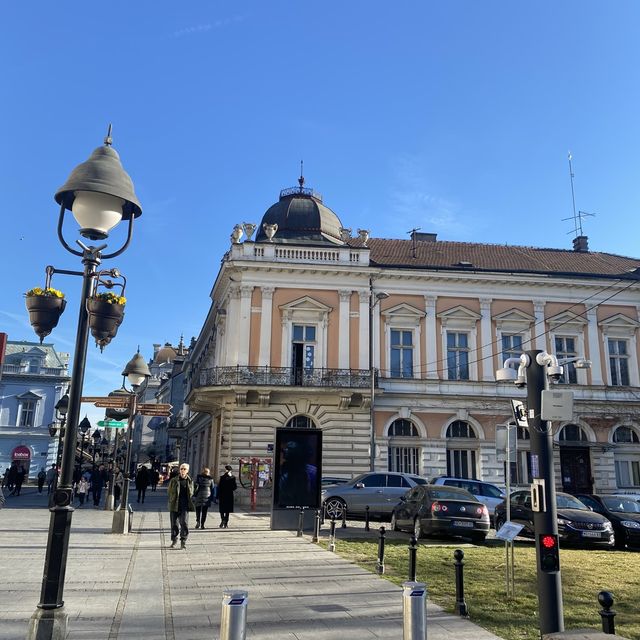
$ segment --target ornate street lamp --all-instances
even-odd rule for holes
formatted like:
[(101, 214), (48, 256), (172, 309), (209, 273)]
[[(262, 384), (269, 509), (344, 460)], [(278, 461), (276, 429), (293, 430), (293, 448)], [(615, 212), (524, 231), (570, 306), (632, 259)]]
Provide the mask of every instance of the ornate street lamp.
[[(80, 303), (63, 450), (60, 483), (54, 494), (54, 506), (51, 510), (50, 523), (44, 567), (40, 601), (30, 621), (27, 640), (42, 640), (66, 637), (67, 620), (63, 597), (69, 540), (73, 510), (72, 499), (73, 492), (72, 485), (76, 442), (86, 361), (89, 325), (87, 305), (99, 282), (109, 287), (114, 283), (101, 281), (101, 276), (120, 277), (116, 269), (103, 272), (96, 270), (102, 260), (118, 256), (129, 246), (133, 232), (133, 221), (143, 213), (130, 178), (123, 168), (117, 153), (112, 147), (111, 129), (110, 125), (104, 145), (94, 150), (89, 159), (76, 167), (65, 183), (55, 194), (55, 200), (60, 206), (57, 230), (59, 241), (68, 252), (80, 258), (84, 268), (82, 272), (47, 268), (48, 285), (51, 274), (55, 272), (83, 277)], [(120, 249), (108, 254), (101, 254), (108, 245), (88, 246), (79, 240), (74, 241), (81, 250), (73, 249), (63, 236), (63, 224), (66, 211), (71, 211), (80, 228), (79, 232), (82, 237), (91, 241), (103, 241), (121, 220), (129, 221), (127, 237)]]
[(122, 373), (123, 377), (123, 389), (125, 389), (124, 378), (126, 377), (132, 386), (137, 388), (130, 391), (130, 398), (126, 446), (126, 452), (124, 468), (124, 485), (119, 509), (114, 514), (112, 525), (112, 533), (129, 533), (129, 507), (128, 502), (131, 474), (131, 457), (133, 446), (133, 432), (137, 410), (138, 395), (144, 392), (146, 385), (142, 386), (143, 382), (148, 382), (151, 373), (147, 364), (138, 349), (136, 353), (126, 365)]
[(84, 450), (86, 439), (86, 435), (89, 430), (90, 432), (91, 424), (86, 415), (85, 417), (78, 426), (81, 433), (80, 437), (81, 443), (80, 462), (78, 466), (81, 470), (84, 459)]

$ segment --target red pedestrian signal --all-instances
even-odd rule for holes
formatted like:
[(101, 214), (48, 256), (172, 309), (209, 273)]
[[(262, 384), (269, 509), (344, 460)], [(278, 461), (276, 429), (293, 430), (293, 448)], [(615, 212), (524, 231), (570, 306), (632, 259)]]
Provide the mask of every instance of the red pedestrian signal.
[(554, 534), (540, 534), (539, 539), (539, 549), (540, 567), (542, 571), (549, 572), (556, 572), (560, 570), (559, 553), (559, 547), (558, 536)]

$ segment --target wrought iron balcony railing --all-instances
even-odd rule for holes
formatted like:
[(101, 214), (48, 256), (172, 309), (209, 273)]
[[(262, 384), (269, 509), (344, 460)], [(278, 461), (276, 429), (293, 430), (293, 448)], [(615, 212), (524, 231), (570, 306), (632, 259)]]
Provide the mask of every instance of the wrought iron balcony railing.
[(258, 386), (292, 386), (315, 387), (368, 388), (371, 384), (371, 374), (370, 370), (349, 369), (305, 368), (258, 366), (238, 366), (234, 367), (216, 367), (201, 370), (198, 378), (194, 380), (194, 387), (239, 385)]

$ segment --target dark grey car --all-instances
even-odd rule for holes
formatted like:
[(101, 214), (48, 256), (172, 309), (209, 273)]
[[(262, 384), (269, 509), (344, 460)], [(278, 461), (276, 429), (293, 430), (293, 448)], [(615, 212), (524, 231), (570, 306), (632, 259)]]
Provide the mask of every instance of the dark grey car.
[(417, 485), (427, 484), (427, 479), (416, 475), (394, 472), (371, 472), (362, 474), (342, 485), (328, 486), (322, 489), (322, 501), (327, 517), (341, 518), (346, 508), (347, 517), (360, 518), (364, 517), (368, 505), (370, 518), (380, 520), (389, 520), (394, 507), (402, 495)]

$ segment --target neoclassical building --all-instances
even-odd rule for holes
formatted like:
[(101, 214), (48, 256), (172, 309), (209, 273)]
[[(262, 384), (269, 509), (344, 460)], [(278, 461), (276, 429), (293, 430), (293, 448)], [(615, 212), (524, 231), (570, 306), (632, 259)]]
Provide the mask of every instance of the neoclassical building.
[[(369, 469), (406, 471), (430, 477), (447, 474), (504, 483), (506, 470), (495, 444), (496, 427), (513, 424), (510, 399), (525, 399), (526, 390), (495, 382), (495, 372), (505, 360), (529, 349), (541, 349), (565, 359), (580, 357), (592, 361), (589, 371), (567, 364), (561, 384), (574, 392), (574, 417), (567, 423), (553, 423), (558, 487), (568, 490), (640, 490), (640, 387), (638, 329), (640, 322), (640, 260), (588, 250), (587, 237), (576, 237), (573, 248), (565, 250), (445, 241), (433, 234), (416, 232), (407, 240), (374, 238), (367, 229), (353, 234), (315, 192), (302, 186), (285, 190), (257, 224), (237, 224), (213, 286), (210, 310), (185, 364), (186, 401), (189, 411), (184, 432), (187, 454), (193, 465), (209, 464), (217, 473), (222, 465), (244, 459), (270, 457), (276, 427), (314, 427), (323, 430), (323, 474), (349, 477)], [(517, 456), (511, 467), (512, 482), (527, 483), (530, 475), (528, 430), (519, 428)]]

